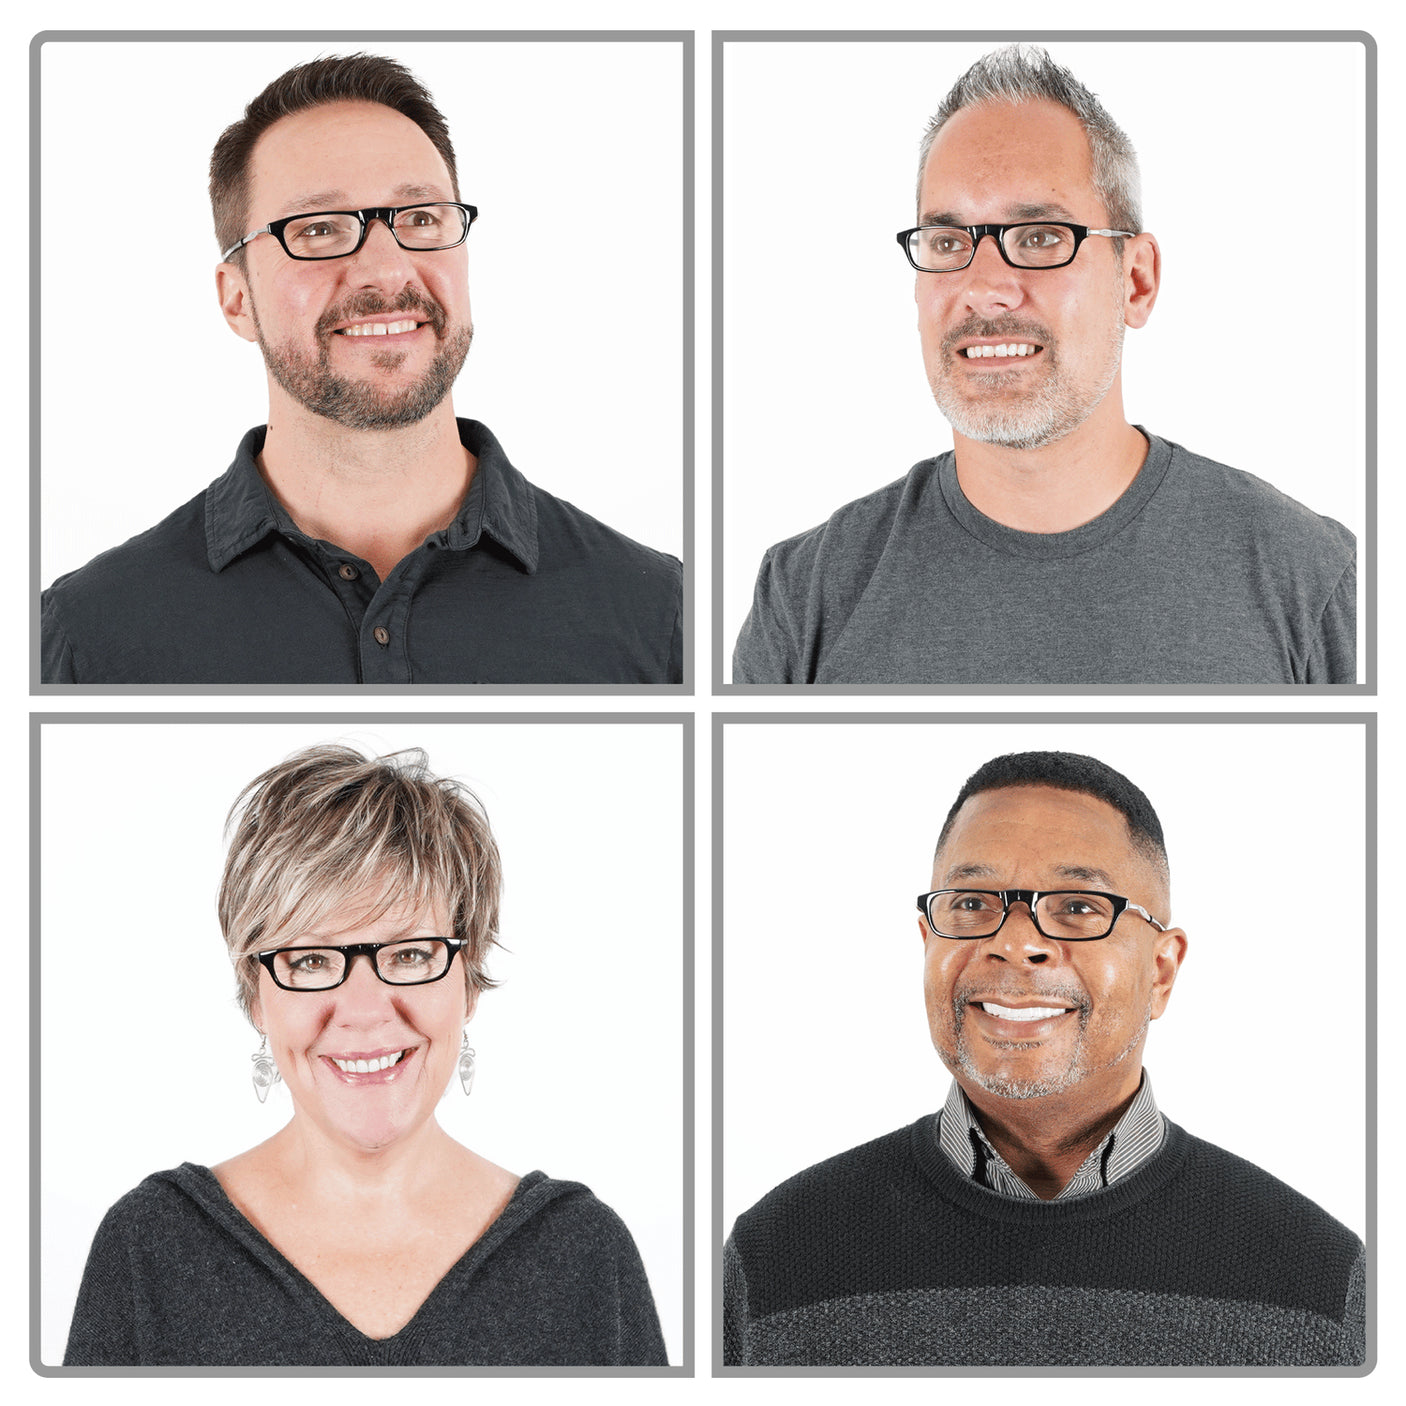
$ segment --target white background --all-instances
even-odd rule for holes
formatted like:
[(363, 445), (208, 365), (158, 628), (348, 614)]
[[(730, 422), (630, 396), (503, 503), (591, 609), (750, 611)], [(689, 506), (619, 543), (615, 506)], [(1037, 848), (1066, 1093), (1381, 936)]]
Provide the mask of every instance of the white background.
[(419, 745), (436, 773), (464, 780), (485, 805), (503, 860), (502, 944), (487, 963), (501, 987), (483, 994), (469, 1030), (479, 1061), (474, 1093), (466, 1100), (454, 1079), (438, 1113), (449, 1134), (519, 1175), (535, 1168), (586, 1184), (627, 1223), (641, 1250), (674, 1362), (681, 1358), (682, 1212), (682, 728), (665, 724), (409, 724), (366, 726), (306, 723), (50, 725), (41, 738), (43, 841), (41, 949), (44, 1361), (58, 1365), (88, 1244), (107, 1207), (152, 1172), (190, 1161), (211, 1166), (266, 1139), (291, 1117), (292, 1102), (280, 1084), (260, 1106), (249, 1078), (257, 1037), (234, 1000), (235, 980), (215, 915), (227, 810), (247, 782), (303, 745), (339, 740), (375, 755)]
[[(1147, 326), (1125, 337), (1123, 391), (1128, 420), (1205, 456), (1254, 474), (1361, 535), (1364, 522), (1364, 49), (1356, 43), (1064, 43), (1051, 40), (1048, 51), (1094, 91), (1131, 139), (1141, 160), (1144, 228), (1157, 235), (1164, 259), (1160, 297)], [(956, 79), (995, 42), (729, 43), (724, 50), (724, 648), (728, 657), (747, 610), (762, 554), (771, 544), (822, 523), (837, 507), (902, 477), (914, 463), (952, 448), (951, 431), (927, 389), (918, 337), (913, 274), (893, 234), (914, 224), (918, 148), (927, 123)]]
[[(336, 23), (375, 31), (390, 25), (649, 29), (663, 25), (696, 31), (696, 93), (698, 283), (694, 393), (697, 399), (695, 453), (701, 467), (711, 456), (711, 30), (799, 27), (850, 30), (930, 29), (943, 20), (925, 0), (597, 0), (587, 16), (575, 0), (541, 0), (525, 11), (520, 0), (482, 0), (469, 11), (450, 0), (425, 0), (411, 12), (389, 14), (379, 0), (349, 0), (337, 11)], [(795, 1391), (794, 1384), (755, 1380), (708, 1381), (716, 1314), (716, 1260), (721, 1249), (712, 1214), (711, 958), (703, 936), (711, 930), (711, 748), (707, 722), (713, 712), (734, 710), (736, 699), (721, 699), (715, 704), (705, 691), (691, 706), (698, 718), (697, 863), (698, 864), (695, 1010), (697, 1011), (696, 1296), (693, 1304), (697, 1380), (641, 1383), (623, 1388), (615, 1379), (575, 1379), (569, 1385), (552, 1379), (496, 1379), (490, 1388), (493, 1401), (528, 1406), (559, 1402), (565, 1389), (584, 1406), (617, 1401), (631, 1394), (643, 1402), (768, 1402), (777, 1391)], [(1318, 0), (1285, 0), (1269, 9), (1262, 0), (1182, 0), (1175, 8), (1133, 13), (1124, 0), (1088, 0), (1070, 21), (1090, 29), (1126, 28), (1129, 25), (1221, 30), (1234, 27), (1365, 28), (1375, 35), (1380, 50), (1380, 235), (1385, 239), (1401, 226), (1403, 184), (1394, 176), (1406, 132), (1406, 85), (1400, 81), (1400, 56), (1406, 49), (1400, 6), (1382, 0), (1349, 3), (1326, 12)], [(1382, 933), (1382, 990), (1388, 1018), (1379, 1037), (1385, 1074), (1381, 1096), (1380, 1168), (1384, 1193), (1380, 1199), (1375, 1318), (1381, 1325), (1379, 1364), (1367, 1380), (1338, 1386), (1304, 1378), (1277, 1378), (1269, 1388), (1278, 1401), (1315, 1406), (1326, 1398), (1397, 1403), (1406, 1371), (1394, 1325), (1406, 1318), (1401, 1252), (1406, 1249), (1406, 1206), (1390, 1192), (1404, 1153), (1398, 1081), (1393, 1079), (1393, 940), (1402, 926), (1386, 909)], [(3, 1195), (13, 1214), (0, 1221), (0, 1246), (8, 1273), (0, 1280), (0, 1355), (8, 1401), (87, 1400), (138, 1389), (145, 1399), (161, 1403), (186, 1403), (193, 1389), (188, 1379), (143, 1379), (140, 1385), (39, 1380), (31, 1370), (29, 1162), (23, 1151), (26, 1085), (15, 1079), (11, 1099), (11, 1155), (3, 1160)], [(37, 30), (54, 27), (189, 27), (193, 22), (222, 27), (287, 27), (288, 6), (271, 0), (245, 0), (237, 12), (212, 13), (207, 20), (172, 0), (132, 0), (117, 15), (105, 0), (19, 1), (2, 20), (10, 83), (0, 86), (0, 112), (13, 139), (0, 150), (9, 188), (18, 195), (27, 187), (22, 135), (29, 125), (28, 44)], [(1248, 326), (1259, 344), (1257, 353), (1285, 365), (1286, 395), (1275, 404), (1297, 414), (1299, 362), (1284, 330), (1293, 323), (1315, 332), (1335, 328), (1342, 300), (1335, 297), (1336, 263), (1304, 281), (1247, 280), (1206, 314), (1217, 333)], [(1383, 552), (1381, 569), (1382, 614), (1381, 697), (1361, 700), (1361, 709), (1381, 717), (1380, 761), (1382, 873), (1392, 880), (1406, 851), (1406, 826), (1397, 794), (1403, 775), (1403, 689), (1406, 689), (1401, 650), (1388, 647), (1399, 636), (1405, 584), (1400, 553)], [(77, 324), (50, 330), (73, 340), (69, 360), (82, 387), (69, 413), (86, 417), (90, 391), (123, 363), (121, 330), (136, 319), (136, 295), (142, 286), (126, 266), (101, 262), (89, 250), (69, 272), (89, 291), (89, 303)], [(16, 928), (23, 929), (22, 896), (29, 890), (29, 841), (21, 760), (27, 755), (29, 711), (124, 707), (123, 700), (30, 699), (28, 657), (19, 649), (0, 656), (0, 670), (6, 670), (0, 701), (13, 760), (10, 812), (0, 820), (0, 881), (17, 902)], [(1381, 520), (1388, 531), (1406, 517), (1394, 420), (1395, 387), (1406, 382), (1406, 357), (1397, 330), (1405, 309), (1393, 265), (1383, 242), (1381, 385), (1383, 387)], [(911, 354), (904, 354), (907, 388), (885, 402), (886, 415), (896, 413), (900, 398), (907, 412), (925, 415), (921, 444), (907, 446), (895, 465), (865, 463), (865, 482), (829, 495), (812, 517), (816, 522), (846, 498), (895, 477), (918, 455), (941, 447), (933, 442), (945, 424), (926, 396), (906, 286), (894, 286), (885, 297), (893, 303)], [(695, 678), (710, 678), (712, 576), (709, 474), (701, 470), (695, 479), (698, 558), (695, 567)], [(27, 344), (16, 336), (0, 347), (0, 395), (21, 443), (12, 450), (15, 477), (23, 470), (23, 427), (29, 420)], [(202, 1402), (243, 1406), (254, 1391), (270, 1401), (301, 1400), (310, 1389), (309, 1383), (273, 1379), (205, 1378), (197, 1386)], [(1314, 92), (1270, 100), (1282, 140), (1292, 145), (1332, 115)], [(1173, 134), (1204, 109), (1222, 111), (1235, 101), (1236, 88), (1180, 83), (1165, 105)], [(1007, 0), (998, 12), (964, 15), (966, 26), (999, 23), (1025, 38), (1018, 26), (1049, 24), (1047, 3)], [(1014, 1383), (1054, 1406), (1085, 1402), (1099, 1388), (1082, 1379)], [(811, 1402), (847, 1406), (856, 1396), (876, 1389), (844, 1378), (810, 1377), (801, 1388)], [(29, 947), (22, 942), (11, 993), (11, 1015), (18, 1048), (28, 1050), (29, 1014), (21, 993), (28, 987)], [(880, 1389), (885, 1400), (926, 1406), (944, 1387), (928, 1379), (884, 1379)], [(1188, 1383), (1180, 1373), (1162, 1379), (1140, 1379), (1132, 1386), (1141, 1400), (1171, 1405), (1202, 1384)], [(381, 1379), (342, 1379), (330, 1384), (338, 1400), (382, 1406), (388, 1385)], [(646, 706), (641, 700), (532, 698), (530, 706), (545, 713)], [(12, 293), (16, 302), (27, 267), (28, 226), (16, 214), (11, 226)], [(1312, 976), (1299, 994), (1306, 1020), (1336, 1010), (1332, 987)], [(420, 1400), (459, 1401), (466, 1389), (462, 1380), (419, 1379), (410, 1388)], [(1307, 705), (1296, 698), (1215, 700), (1216, 709), (1292, 712)], [(914, 849), (894, 906), (896, 941), (902, 947), (908, 931), (903, 926), (912, 864), (921, 869), (927, 858)], [(747, 699), (749, 712), (777, 708), (830, 711), (828, 699)], [(1167, 1041), (1189, 990), (1196, 966), (1190, 965), (1168, 1016), (1154, 1033), (1158, 1042)], [(262, 419), (258, 396), (262, 382), (242, 358), (237, 361), (240, 391)], [(1214, 372), (1204, 394), (1200, 386), (1181, 401), (1183, 409), (1215, 393), (1240, 367)], [(1169, 312), (1170, 301), (1156, 311), (1152, 325), (1133, 340), (1132, 352), (1139, 359), (1159, 334), (1157, 323)], [(1261, 1064), (1289, 1048), (1294, 1037), (1270, 1034), (1258, 1051)], [(1087, 711), (1087, 700), (1029, 699), (1039, 710)], [(911, 699), (865, 699), (866, 712), (911, 711)], [(471, 275), (481, 321), (485, 268), (471, 252)], [(1166, 699), (1115, 700), (1130, 711), (1161, 711), (1170, 707)], [(95, 135), (134, 95), (125, 93), (89, 124)], [(894, 230), (908, 223), (906, 202), (891, 227), (876, 224), (876, 236), (885, 248)], [(180, 707), (218, 711), (231, 707), (228, 699), (180, 700)], [(906, 169), (885, 198), (905, 202), (912, 176)], [(614, 410), (630, 398), (625, 384), (612, 387), (605, 407)], [(203, 460), (192, 468), (192, 492), (214, 475)], [(115, 1035), (103, 1046), (107, 1027), (91, 1033), (90, 1046), (98, 1053), (117, 1044)], [(938, 98), (953, 75), (934, 72), (926, 87)], [(443, 700), (396, 699), (397, 710), (435, 706)], [(757, 556), (776, 537), (806, 525), (789, 519), (766, 542), (758, 542)], [(799, 128), (817, 116), (822, 105), (790, 113)], [(905, 126), (893, 134), (915, 154), (917, 133)], [(209, 316), (232, 349), (239, 345), (219, 324), (212, 293)], [(740, 619), (728, 617), (723, 633), (728, 651)], [(1177, 709), (1207, 708), (1206, 699), (1176, 699)], [(109, 426), (87, 417), (100, 448)], [(1342, 470), (1331, 464), (1324, 471), (1324, 487), (1342, 478)], [(145, 414), (144, 401), (129, 405), (126, 412), (136, 422)], [(1207, 1384), (1217, 1398), (1237, 1388), (1222, 1382)], [(241, 709), (268, 707), (268, 700), (239, 699)], [(535, 476), (544, 465), (527, 463), (515, 445), (508, 447)], [(957, 1384), (955, 1391), (987, 1390), (985, 1383)], [(922, 1038), (922, 1016), (916, 997), (912, 1017)], [(217, 444), (220, 464), (226, 461), (234, 445)], [(963, 709), (981, 709), (981, 698), (962, 699)], [(1218, 165), (1219, 143), (1201, 164)], [(804, 876), (778, 871), (778, 885)], [(1185, 858), (1177, 860), (1182, 882), (1190, 877)], [(549, 386), (541, 399), (547, 415), (553, 402)], [(757, 560), (745, 562), (748, 590)], [(105, 1150), (88, 1149), (89, 1161), (100, 1162)], [(129, 706), (151, 708), (153, 700), (137, 699)], [(988, 700), (1008, 712), (1012, 700)], [(209, 265), (197, 270), (197, 278), (210, 279)], [(152, 373), (176, 358), (163, 355)], [(169, 511), (170, 495), (161, 498), (160, 512)], [(581, 504), (607, 516), (580, 494)], [(1217, 454), (1218, 446), (1190, 444)], [(472, 385), (472, 363), (462, 385)], [(1151, 789), (1146, 771), (1135, 774)], [(463, 405), (472, 414), (477, 405), (470, 399)]]
[[(966, 778), (992, 757), (1011, 751), (1060, 750), (1096, 755), (1144, 789), (1162, 821), (1172, 870), (1171, 920), (1188, 934), (1188, 951), (1166, 1014), (1149, 1028), (1145, 1056), (1159, 1106), (1172, 1121), (1275, 1174), (1364, 1235), (1364, 730), (1361, 726), (1131, 723), (1051, 724), (1021, 721), (1008, 724), (730, 725), (724, 731), (724, 1225), (782, 1179), (940, 1108), (952, 1080), (931, 1046), (924, 1007), (916, 895), (931, 888), (932, 854), (947, 811)], [(1327, 899), (1293, 908), (1293, 890), (1307, 882), (1326, 885)]]
[[(268, 418), (267, 384), (258, 348), (230, 333), (217, 306), (214, 271), (219, 261), (206, 187), (215, 140), (267, 83), (299, 61), (364, 48), (399, 59), (427, 86), (450, 125), (462, 199), (480, 210), (467, 244), (475, 343), (453, 393), (456, 413), (485, 422), (529, 479), (638, 540), (678, 556), (682, 547), (682, 57), (678, 43), (46, 43), (42, 60), (44, 460), (42, 474), (42, 584), (158, 522), (225, 471), (244, 432)], [(107, 280), (98, 288), (89, 276), (96, 248)]]

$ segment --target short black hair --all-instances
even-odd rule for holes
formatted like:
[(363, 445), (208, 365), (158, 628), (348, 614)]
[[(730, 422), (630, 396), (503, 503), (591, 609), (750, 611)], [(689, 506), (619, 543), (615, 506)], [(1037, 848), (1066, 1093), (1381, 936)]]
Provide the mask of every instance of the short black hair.
[(940, 854), (961, 808), (970, 797), (979, 793), (1014, 786), (1045, 786), (1092, 796), (1112, 806), (1124, 817), (1133, 846), (1153, 862), (1164, 879), (1170, 874), (1162, 825), (1148, 797), (1124, 775), (1096, 758), (1080, 754), (1050, 751), (1036, 751), (1001, 755), (985, 763), (967, 779), (947, 815), (935, 849)]

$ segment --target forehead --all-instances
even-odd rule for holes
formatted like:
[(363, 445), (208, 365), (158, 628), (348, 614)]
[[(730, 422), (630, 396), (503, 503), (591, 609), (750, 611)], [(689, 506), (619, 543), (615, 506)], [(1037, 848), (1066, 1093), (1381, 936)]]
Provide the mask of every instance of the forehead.
[(1079, 224), (1101, 218), (1102, 207), (1093, 190), (1091, 155), (1086, 135), (1077, 118), (1067, 108), (1046, 100), (1018, 103), (995, 103), (963, 108), (939, 131), (925, 163), (921, 199), (922, 215), (949, 215), (974, 224), (1043, 211), (1068, 213)]
[(934, 887), (947, 887), (949, 877), (961, 882), (989, 879), (991, 887), (1110, 887), (1122, 893), (1146, 880), (1149, 865), (1132, 844), (1124, 817), (1111, 805), (1091, 796), (1044, 786), (1016, 786), (978, 793), (964, 803), (934, 864)]
[(437, 898), (422, 902), (400, 898), (393, 892), (369, 889), (329, 904), (307, 924), (306, 937), (343, 941), (384, 941), (411, 935), (430, 935), (451, 936), (446, 904)]
[(382, 104), (338, 101), (281, 118), (260, 137), (253, 150), (250, 166), (251, 213), (255, 223), (299, 210), (346, 203), (356, 208), (421, 199), (454, 199), (454, 192), (446, 164), (424, 131), (409, 118)]

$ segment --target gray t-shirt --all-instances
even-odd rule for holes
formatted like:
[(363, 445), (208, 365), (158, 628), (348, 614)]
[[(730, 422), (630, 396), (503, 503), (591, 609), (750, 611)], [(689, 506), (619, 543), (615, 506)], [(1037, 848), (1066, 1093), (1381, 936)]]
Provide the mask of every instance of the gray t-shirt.
[(975, 510), (959, 486), (953, 452), (917, 464), (904, 479), (839, 509), (826, 523), (772, 547), (761, 564), (753, 606), (735, 647), (733, 682), (745, 684), (1114, 684), (1215, 685), (1355, 682), (1355, 538), (1341, 524), (1312, 512), (1263, 481), (1151, 435), (1144, 466), (1124, 494), (1102, 515), (1071, 531), (1037, 535), (1008, 528)]

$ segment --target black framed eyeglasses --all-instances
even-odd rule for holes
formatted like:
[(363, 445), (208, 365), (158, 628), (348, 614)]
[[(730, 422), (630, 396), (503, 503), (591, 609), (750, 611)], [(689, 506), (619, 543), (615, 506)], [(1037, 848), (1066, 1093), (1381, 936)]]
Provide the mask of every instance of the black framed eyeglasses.
[(364, 244), (373, 220), (383, 221), (401, 247), (415, 252), (446, 250), (463, 243), (478, 213), (476, 207), (458, 202), (440, 202), (401, 207), (374, 207), (353, 211), (324, 211), (288, 216), (250, 232), (222, 254), (224, 261), (262, 233), (272, 234), (290, 257), (300, 260), (332, 259), (354, 255)]
[(391, 942), (371, 944), (296, 946), (260, 952), (255, 955), (281, 989), (292, 991), (323, 991), (337, 987), (346, 980), (356, 956), (367, 955), (378, 978), (389, 985), (402, 986), (425, 984), (442, 979), (448, 973), (455, 953), (467, 945), (467, 940), (442, 937), (419, 937)]
[(1002, 927), (1014, 903), (1026, 904), (1037, 931), (1049, 939), (1060, 941), (1091, 941), (1108, 937), (1124, 910), (1137, 914), (1160, 931), (1168, 930), (1144, 908), (1123, 896), (1105, 892), (1081, 890), (1043, 891), (1013, 889), (998, 891), (943, 889), (919, 895), (916, 903), (932, 931), (939, 936), (956, 940), (979, 939), (994, 936)]
[(1089, 237), (1134, 237), (1130, 232), (1092, 228), (1065, 222), (1037, 222), (1006, 225), (990, 224), (971, 226), (930, 225), (899, 231), (896, 238), (914, 269), (926, 272), (956, 272), (970, 266), (982, 237), (992, 236), (1006, 264), (1021, 269), (1053, 269), (1071, 264), (1082, 242)]

